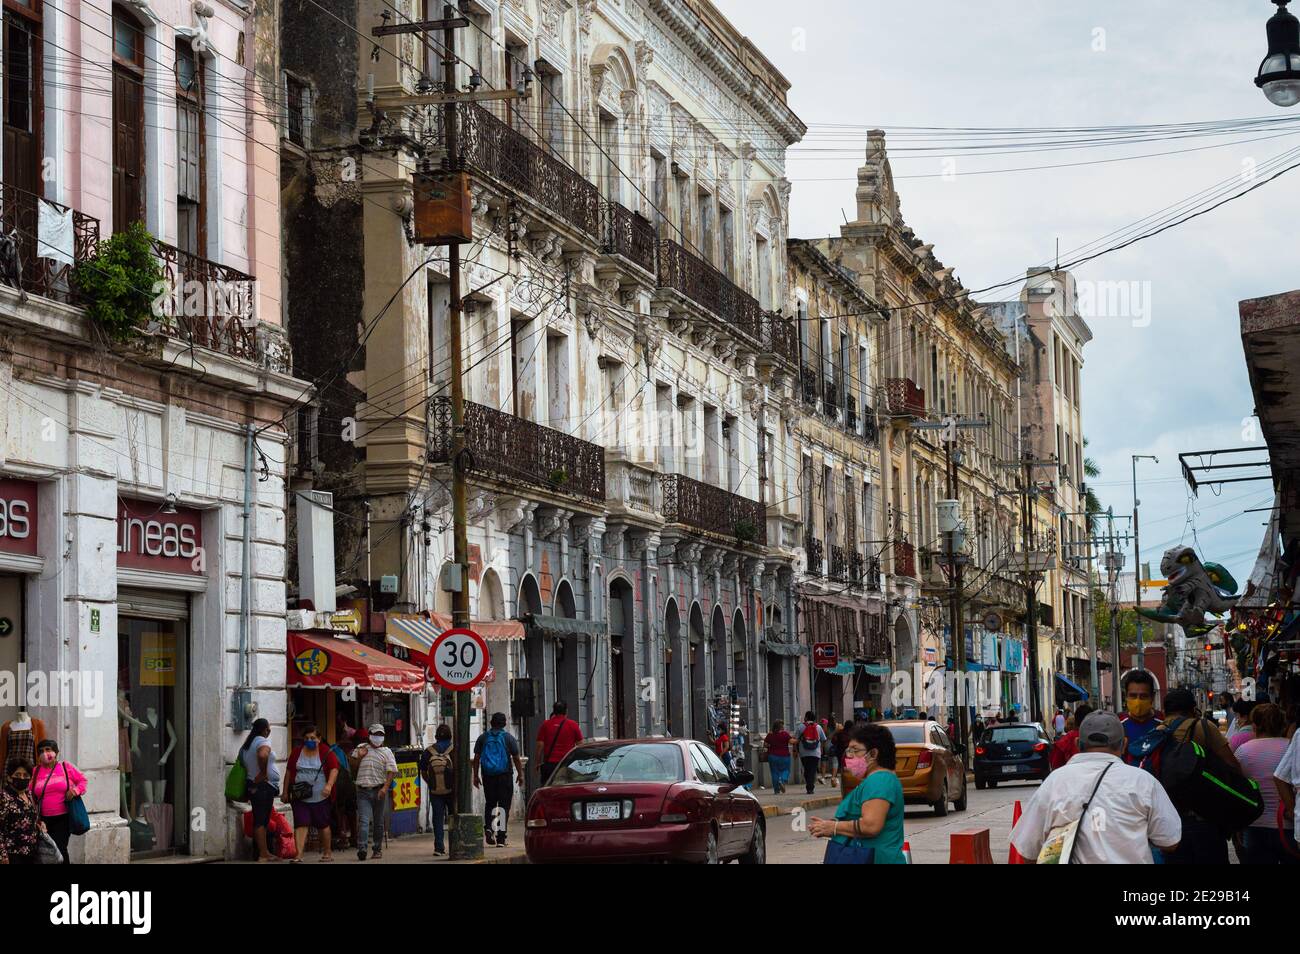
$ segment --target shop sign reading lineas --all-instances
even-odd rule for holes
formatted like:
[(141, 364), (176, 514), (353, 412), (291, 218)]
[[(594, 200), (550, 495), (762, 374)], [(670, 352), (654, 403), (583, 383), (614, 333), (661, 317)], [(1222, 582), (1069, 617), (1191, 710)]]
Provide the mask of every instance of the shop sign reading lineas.
[(435, 639), (428, 655), (431, 663), (431, 674), (442, 687), (452, 691), (464, 691), (472, 688), (483, 680), (489, 668), (490, 657), (486, 641), (473, 630), (452, 628), (444, 631)]

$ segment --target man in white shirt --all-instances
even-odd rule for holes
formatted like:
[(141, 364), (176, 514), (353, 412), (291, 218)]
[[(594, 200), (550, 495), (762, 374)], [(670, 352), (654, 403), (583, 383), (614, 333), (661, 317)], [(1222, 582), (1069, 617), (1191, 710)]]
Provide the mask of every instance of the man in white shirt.
[[(1294, 819), (1296, 806), (1296, 793), (1300, 785), (1300, 730), (1293, 735), (1274, 772), (1275, 783), (1289, 818)], [(1300, 834), (1297, 834), (1297, 848), (1300, 848)]]
[[(1030, 800), (1010, 839), (1021, 856), (1032, 864), (1051, 830), (1079, 819), (1085, 803), (1096, 788), (1086, 817), (1078, 826), (1071, 862), (1086, 864), (1152, 864), (1151, 843), (1165, 851), (1177, 847), (1182, 831), (1180, 816), (1154, 775), (1122, 762), (1127, 738), (1117, 715), (1100, 710), (1087, 715), (1079, 731), (1080, 753), (1049, 775)], [(1098, 786), (1102, 770), (1107, 773)]]

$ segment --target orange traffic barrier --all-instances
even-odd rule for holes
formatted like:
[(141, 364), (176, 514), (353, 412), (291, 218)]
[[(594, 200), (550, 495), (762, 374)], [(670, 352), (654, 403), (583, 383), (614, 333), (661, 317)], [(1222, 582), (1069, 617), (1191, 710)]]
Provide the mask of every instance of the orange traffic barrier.
[(950, 864), (993, 864), (990, 847), (989, 831), (986, 827), (979, 829), (969, 829), (952, 833), (950, 837)]
[[(1009, 851), (1008, 864), (1022, 864), (1026, 863), (1012, 842), (1009, 846)], [(1021, 804), (1018, 800), (1014, 802), (1013, 817), (1013, 831), (1022, 814)]]

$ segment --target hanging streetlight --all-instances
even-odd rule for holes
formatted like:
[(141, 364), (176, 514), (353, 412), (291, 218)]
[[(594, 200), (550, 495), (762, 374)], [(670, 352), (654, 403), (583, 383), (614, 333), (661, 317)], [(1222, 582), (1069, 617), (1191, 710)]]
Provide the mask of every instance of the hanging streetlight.
[(1269, 101), (1280, 107), (1291, 107), (1300, 103), (1300, 21), (1286, 9), (1289, 0), (1273, 0), (1279, 7), (1278, 12), (1269, 19), (1266, 26), (1269, 45), (1267, 54), (1260, 66), (1255, 84), (1262, 89)]

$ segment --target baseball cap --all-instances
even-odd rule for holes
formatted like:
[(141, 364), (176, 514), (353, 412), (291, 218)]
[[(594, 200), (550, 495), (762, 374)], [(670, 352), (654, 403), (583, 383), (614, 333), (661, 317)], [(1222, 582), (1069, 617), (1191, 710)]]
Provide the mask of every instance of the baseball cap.
[(1118, 717), (1113, 713), (1106, 711), (1097, 711), (1087, 715), (1079, 729), (1079, 738), (1082, 746), (1114, 748), (1125, 740), (1126, 736), (1124, 729)]
[(378, 735), (385, 735), (384, 725), (377, 723), (369, 725), (368, 729), (368, 733)]

